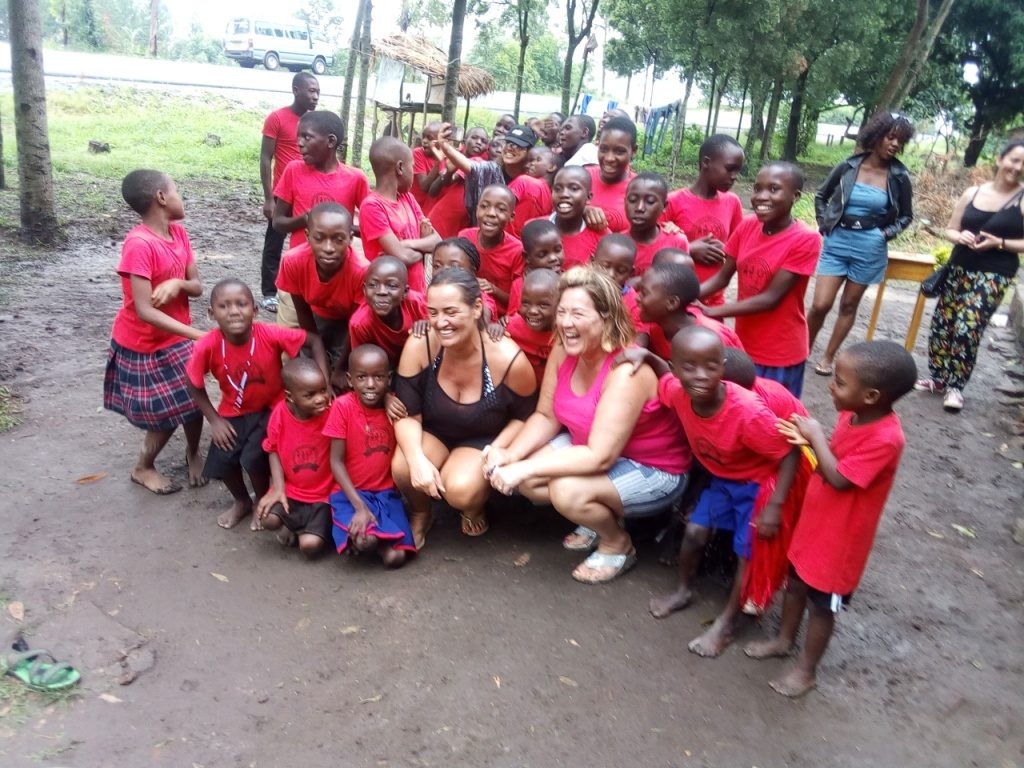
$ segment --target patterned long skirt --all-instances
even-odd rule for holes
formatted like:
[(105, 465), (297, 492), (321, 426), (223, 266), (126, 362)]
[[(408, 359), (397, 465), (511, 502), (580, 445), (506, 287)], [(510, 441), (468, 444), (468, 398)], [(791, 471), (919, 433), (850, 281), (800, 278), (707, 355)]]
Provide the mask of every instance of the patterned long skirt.
[(929, 342), (929, 367), (932, 379), (948, 388), (963, 389), (969, 380), (975, 364), (981, 340), (990, 319), (1000, 304), (1013, 279), (996, 273), (968, 271), (959, 266), (952, 266), (933, 313)]

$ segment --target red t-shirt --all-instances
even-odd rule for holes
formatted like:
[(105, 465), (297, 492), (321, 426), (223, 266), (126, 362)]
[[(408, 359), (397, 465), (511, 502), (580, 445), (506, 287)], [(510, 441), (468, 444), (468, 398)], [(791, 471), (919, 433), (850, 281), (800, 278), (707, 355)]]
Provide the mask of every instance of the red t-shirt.
[[(518, 238), (505, 232), (501, 242), (494, 249), (487, 249), (481, 245), (479, 235), (479, 226), (459, 231), (459, 237), (465, 237), (475, 244), (480, 254), (481, 262), (478, 277), (486, 280), (505, 292), (510, 292), (514, 278), (522, 276), (525, 264), (522, 243)], [(495, 300), (500, 312), (504, 312), (507, 308)]]
[(527, 357), (534, 370), (538, 387), (543, 379), (544, 370), (554, 344), (554, 331), (537, 331), (531, 328), (519, 314), (511, 316), (506, 327), (506, 335), (513, 339)]
[(563, 246), (563, 271), (568, 271), (571, 267), (589, 264), (595, 252), (599, 241), (605, 236), (612, 232), (608, 228), (597, 233), (584, 225), (581, 231), (571, 235), (561, 234)]
[(752, 391), (760, 397), (778, 418), (788, 420), (794, 413), (806, 417), (810, 415), (801, 401), (780, 383), (776, 381), (756, 376)]
[(343, 319), (349, 317), (363, 301), (363, 282), (369, 263), (350, 246), (340, 269), (327, 282), (322, 282), (317, 271), (315, 258), (308, 243), (304, 243), (285, 252), (282, 258), (276, 283), (278, 289), (303, 298), (317, 316), (330, 319)]
[[(428, 174), (438, 161), (421, 147), (417, 147), (412, 150), (414, 177), (423, 174)], [(420, 205), (424, 214), (428, 214), (437, 200), (421, 189), (418, 180), (414, 180), (410, 192)]]
[(544, 179), (538, 179), (524, 173), (508, 182), (508, 189), (516, 196), (516, 205), (513, 219), (506, 228), (506, 232), (518, 237), (525, 223), (536, 218), (546, 217), (552, 213), (552, 198), (551, 191)]
[[(131, 287), (131, 276), (135, 275), (149, 280), (153, 289), (169, 279), (185, 279), (188, 266), (195, 261), (187, 232), (180, 224), (170, 223), (169, 230), (172, 240), (168, 242), (143, 224), (138, 225), (126, 234), (117, 271), (121, 278), (123, 303), (115, 318), (112, 329), (112, 337), (118, 344), (136, 352), (149, 354), (183, 341), (183, 337), (167, 333), (141, 320), (137, 313)], [(192, 325), (188, 296), (180, 290), (175, 299), (160, 308), (168, 316), (186, 325)]]
[[(686, 310), (694, 319), (696, 325), (714, 331), (720, 338), (723, 346), (743, 350), (743, 346), (739, 338), (733, 330), (723, 323), (706, 316), (696, 307), (691, 306)], [(650, 323), (648, 332), (650, 337), (649, 349), (663, 359), (669, 360), (671, 356), (671, 339), (667, 338), (660, 325), (656, 323)]]
[(524, 276), (519, 276), (514, 279), (509, 292), (509, 299), (506, 314), (510, 317), (517, 313), (521, 305)]
[(400, 356), (413, 324), (416, 320), (425, 319), (427, 315), (425, 296), (417, 292), (410, 291), (402, 300), (400, 307), (402, 316), (401, 327), (397, 330), (392, 329), (374, 312), (371, 306), (365, 303), (356, 310), (349, 322), (350, 343), (352, 350), (362, 344), (375, 344), (383, 349), (387, 354), (392, 367), (397, 366)]
[(262, 131), (262, 135), (275, 140), (275, 146), (273, 164), (273, 187), (276, 187), (287, 165), (293, 161), (302, 159), (297, 144), (297, 129), (301, 116), (296, 114), (290, 107), (284, 107), (270, 113), (265, 120)]
[(460, 230), (469, 226), (469, 217), (464, 203), (465, 187), (464, 179), (460, 176), (456, 176), (450, 185), (446, 186), (436, 199), (430, 211), (429, 218), (434, 229), (442, 239), (456, 236)]
[(215, 377), (220, 387), (221, 399), (216, 411), (225, 418), (260, 412), (270, 407), (280, 400), (283, 394), (281, 379), (282, 354), (295, 358), (305, 343), (306, 331), (256, 322), (252, 326), (251, 340), (245, 344), (237, 346), (227, 342), (219, 328), (212, 330), (195, 343), (191, 358), (186, 368), (189, 381), (198, 389), (204, 388), (204, 376), (209, 373)]
[[(396, 201), (384, 197), (375, 191), (371, 191), (363, 201), (360, 211), (360, 234), (366, 258), (371, 262), (384, 252), (379, 242), (381, 237), (389, 233), (393, 234), (399, 241), (420, 239), (420, 222), (424, 217), (421, 207), (412, 194), (408, 192), (399, 194)], [(408, 282), (410, 289), (422, 293), (426, 292), (426, 282), (423, 264), (421, 260), (408, 268), (409, 277)]]
[(591, 176), (592, 184), (592, 197), (588, 205), (603, 209), (610, 231), (622, 233), (629, 230), (629, 222), (625, 214), (624, 202), (629, 181), (636, 175), (631, 169), (623, 180), (614, 184), (607, 184), (601, 178), (599, 165), (584, 166)]
[(852, 424), (853, 412), (841, 412), (829, 446), (838, 460), (837, 471), (855, 486), (848, 490), (838, 490), (827, 483), (818, 472), (811, 476), (789, 551), (789, 559), (802, 580), (812, 587), (824, 592), (845, 595), (857, 588), (867, 562), (881, 515), (893, 483), (905, 442), (900, 420), (894, 412), (870, 424), (858, 426)]
[(334, 400), (323, 434), (328, 437), (346, 440), (344, 461), (345, 467), (355, 488), (362, 491), (378, 491), (394, 488), (394, 483), (391, 476), (391, 460), (396, 444), (394, 430), (383, 408), (365, 408), (352, 391)]
[(658, 391), (660, 402), (674, 410), (680, 421), (694, 455), (714, 476), (739, 482), (754, 481), (763, 482), (776, 472), (781, 461), (791, 450), (789, 443), (775, 428), (776, 417), (756, 394), (730, 382), (722, 382), (726, 389), (726, 397), (718, 412), (707, 418), (699, 416), (693, 411), (691, 400), (676, 377), (666, 373), (659, 381)]
[(636, 241), (637, 253), (634, 266), (634, 275), (638, 276), (643, 274), (652, 264), (656, 253), (664, 248), (676, 248), (688, 253), (689, 249), (688, 241), (685, 235), (674, 233), (670, 234), (662, 230), (659, 225), (658, 235), (653, 242), (644, 244)]
[[(275, 197), (291, 205), (292, 216), (302, 215), (321, 202), (334, 202), (342, 204), (353, 216), (370, 191), (368, 179), (362, 171), (340, 163), (332, 173), (320, 172), (300, 159), (289, 163), (274, 188)], [(290, 247), (294, 248), (306, 242), (306, 230), (301, 228), (291, 233)]]
[(782, 231), (770, 236), (763, 233), (761, 223), (752, 215), (743, 220), (727, 242), (726, 251), (736, 262), (738, 276), (737, 299), (742, 300), (763, 292), (781, 269), (800, 276), (795, 285), (771, 311), (736, 317), (736, 330), (753, 362), (763, 366), (788, 367), (805, 361), (808, 355), (808, 332), (804, 309), (804, 300), (809, 278), (815, 271), (820, 248), (820, 235), (798, 220)]
[[(717, 192), (714, 198), (706, 199), (696, 196), (688, 187), (671, 192), (662, 219), (676, 224), (691, 242), (705, 237), (709, 235), (724, 244), (743, 218), (742, 205), (738, 196), (731, 192)], [(719, 270), (720, 266), (695, 263), (694, 269), (700, 282), (705, 282)], [(706, 305), (716, 305), (724, 303), (724, 291), (712, 295), (703, 300)]]
[(641, 318), (637, 292), (631, 286), (627, 286), (622, 293), (623, 301), (637, 334), (645, 333), (649, 333), (651, 327), (649, 323), (643, 322)]
[(286, 402), (281, 401), (274, 408), (269, 419), (262, 447), (265, 452), (278, 454), (284, 473), (284, 488), (287, 498), (306, 503), (325, 502), (338, 487), (334, 480), (330, 464), (330, 440), (322, 433), (328, 417), (328, 411), (306, 420), (299, 419), (291, 412)]

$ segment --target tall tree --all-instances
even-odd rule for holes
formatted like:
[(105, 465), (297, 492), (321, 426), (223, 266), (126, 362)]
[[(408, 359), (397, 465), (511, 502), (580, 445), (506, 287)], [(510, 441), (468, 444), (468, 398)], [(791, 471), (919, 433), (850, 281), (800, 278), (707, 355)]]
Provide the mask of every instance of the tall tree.
[(442, 120), (446, 122), (454, 122), (458, 96), (458, 81), (462, 58), (463, 36), (464, 23), (467, 11), (467, 0), (454, 0), (452, 11), (451, 32), (450, 37), (443, 103)]
[(35, 0), (10, 0), (8, 7), (15, 118), (15, 135), (17, 145), (21, 235), (30, 242), (51, 243), (58, 239), (60, 234), (54, 210), (54, 193), (47, 121), (46, 98), (43, 68), (42, 30), (39, 3)]
[(567, 39), (568, 45), (565, 55), (561, 83), (561, 110), (562, 114), (568, 114), (572, 80), (573, 58), (577, 47), (583, 40), (589, 38), (597, 12), (599, 0), (566, 0)]
[(357, 13), (349, 50), (341, 103), (340, 116), (346, 131), (346, 139), (339, 150), (342, 161), (346, 161), (348, 157), (348, 140), (352, 99), (352, 91), (355, 78), (357, 64), (360, 58), (360, 43), (362, 32), (363, 21), (370, 0), (358, 0)]
[(515, 21), (517, 35), (519, 43), (519, 56), (516, 74), (516, 87), (514, 101), (513, 115), (517, 123), (519, 122), (519, 115), (523, 85), (523, 74), (525, 67), (527, 50), (530, 40), (530, 16), (532, 0), (510, 0), (508, 8)]
[(353, 142), (352, 164), (358, 167), (362, 161), (362, 146), (364, 130), (369, 63), (371, 47), (372, 0), (364, 0), (365, 5), (362, 28), (359, 43), (360, 48), (359, 69), (359, 76)]
[(159, 12), (160, 0), (150, 0), (150, 14), (149, 37), (148, 51), (150, 56), (156, 57), (158, 53)]
[[(916, 0), (916, 9), (915, 18), (904, 44), (899, 57), (877, 101), (876, 108), (880, 110), (900, 109), (915, 84), (934, 46), (935, 41), (953, 6), (955, 0)], [(1010, 0), (1007, 5), (1020, 5)]]

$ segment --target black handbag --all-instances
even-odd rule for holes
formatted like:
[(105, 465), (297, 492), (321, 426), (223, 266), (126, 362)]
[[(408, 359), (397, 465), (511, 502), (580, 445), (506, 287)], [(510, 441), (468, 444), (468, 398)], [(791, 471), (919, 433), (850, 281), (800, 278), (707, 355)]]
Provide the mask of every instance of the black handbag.
[(937, 269), (920, 283), (920, 290), (923, 295), (928, 298), (935, 298), (939, 296), (947, 280), (950, 268), (949, 264), (945, 264)]

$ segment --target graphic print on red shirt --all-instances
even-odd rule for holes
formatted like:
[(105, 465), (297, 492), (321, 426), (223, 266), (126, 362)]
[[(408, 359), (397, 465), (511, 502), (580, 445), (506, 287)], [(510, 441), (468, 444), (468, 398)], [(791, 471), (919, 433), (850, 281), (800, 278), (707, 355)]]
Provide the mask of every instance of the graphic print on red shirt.
[(364, 297), (362, 288), (368, 262), (350, 246), (340, 269), (326, 282), (321, 281), (317, 270), (315, 258), (308, 242), (286, 251), (282, 258), (276, 283), (278, 289), (303, 298), (317, 316), (330, 319), (343, 319), (349, 317), (363, 302)]
[[(332, 173), (324, 173), (300, 160), (289, 163), (274, 189), (274, 196), (291, 206), (291, 216), (298, 216), (307, 212), (320, 203), (327, 202), (338, 202), (354, 215), (370, 191), (368, 179), (362, 171), (340, 163)], [(290, 247), (294, 248), (306, 242), (306, 230), (301, 228), (291, 233)]]
[(277, 454), (283, 469), (285, 495), (290, 499), (307, 503), (326, 502), (330, 494), (337, 489), (330, 466), (330, 439), (323, 435), (323, 430), (328, 418), (329, 410), (305, 420), (297, 418), (283, 399), (274, 408), (269, 419), (262, 447), (265, 452)]
[[(709, 235), (724, 245), (743, 218), (742, 205), (738, 196), (731, 192), (716, 192), (715, 198), (707, 199), (698, 196), (686, 187), (670, 193), (662, 219), (673, 223), (681, 229), (691, 243)], [(721, 265), (707, 265), (696, 262), (694, 268), (699, 281), (703, 283), (716, 274)], [(724, 290), (702, 300), (707, 305), (712, 306), (724, 303)]]
[(402, 319), (400, 328), (396, 330), (387, 325), (373, 310), (371, 306), (365, 303), (356, 310), (349, 322), (350, 345), (353, 350), (360, 345), (370, 343), (380, 347), (387, 353), (391, 367), (396, 367), (414, 322), (427, 317), (427, 311), (425, 297), (417, 292), (410, 291), (402, 300), (400, 307)]
[(379, 491), (395, 487), (391, 475), (391, 460), (396, 444), (394, 430), (383, 408), (367, 408), (360, 403), (355, 393), (350, 392), (334, 400), (323, 433), (328, 437), (346, 440), (344, 463), (352, 483), (357, 490), (368, 491)]

